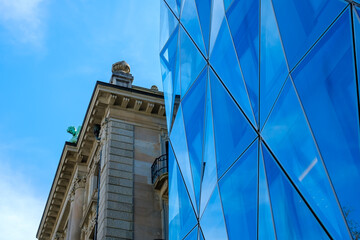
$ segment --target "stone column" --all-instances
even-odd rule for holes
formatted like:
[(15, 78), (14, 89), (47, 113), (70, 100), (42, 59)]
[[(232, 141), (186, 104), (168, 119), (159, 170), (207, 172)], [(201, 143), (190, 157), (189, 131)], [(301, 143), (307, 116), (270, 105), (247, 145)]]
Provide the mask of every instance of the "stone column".
[(83, 176), (79, 176), (75, 179), (74, 186), (74, 192), (73, 199), (71, 203), (71, 213), (69, 221), (70, 226), (68, 226), (68, 231), (69, 240), (76, 240), (80, 239), (81, 233), (80, 223), (83, 216), (83, 211), (84, 197), (86, 178)]

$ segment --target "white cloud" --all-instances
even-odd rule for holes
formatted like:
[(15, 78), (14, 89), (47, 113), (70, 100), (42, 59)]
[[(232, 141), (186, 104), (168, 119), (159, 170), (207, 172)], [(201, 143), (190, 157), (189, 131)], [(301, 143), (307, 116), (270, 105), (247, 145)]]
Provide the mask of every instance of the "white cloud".
[(25, 239), (36, 240), (36, 234), (40, 221), (44, 207), (43, 204), (44, 200), (37, 196), (33, 188), (29, 183), (25, 176), (11, 169), (4, 164), (1, 164), (0, 169), (0, 187), (1, 191), (0, 206), (0, 230), (1, 234), (0, 239), (24, 240)]
[(0, 23), (8, 33), (9, 40), (12, 41), (24, 43), (28, 43), (38, 47), (42, 45), (44, 35), (43, 12), (43, 4), (44, 0), (0, 0)]

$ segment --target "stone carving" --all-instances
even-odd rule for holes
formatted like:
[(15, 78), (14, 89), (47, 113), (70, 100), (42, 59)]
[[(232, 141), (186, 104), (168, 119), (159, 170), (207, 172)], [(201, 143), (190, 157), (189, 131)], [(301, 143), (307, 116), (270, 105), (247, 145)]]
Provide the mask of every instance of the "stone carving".
[(60, 232), (56, 232), (54, 239), (55, 240), (63, 240), (64, 234)]
[(73, 126), (69, 126), (71, 127), (68, 127), (67, 132), (73, 135), (73, 136), (69, 141), (69, 142), (74, 143), (76, 143), (78, 138), (78, 136), (81, 130), (81, 126), (80, 125), (77, 129)]
[(113, 74), (115, 72), (119, 72), (119, 71), (129, 74), (130, 72), (130, 68), (129, 64), (124, 61), (119, 61), (121, 62), (117, 62), (112, 65), (112, 70)]
[(84, 188), (86, 183), (86, 176), (79, 176), (75, 179), (74, 184), (74, 188), (75, 190), (79, 188)]

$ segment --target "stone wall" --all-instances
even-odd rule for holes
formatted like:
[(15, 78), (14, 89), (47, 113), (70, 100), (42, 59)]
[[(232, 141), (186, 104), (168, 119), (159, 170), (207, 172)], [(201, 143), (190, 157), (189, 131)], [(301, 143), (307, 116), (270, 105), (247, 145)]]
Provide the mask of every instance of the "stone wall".
[(134, 212), (134, 239), (161, 239), (162, 237), (161, 214), (160, 203), (158, 195), (154, 191), (151, 181), (151, 166), (154, 160), (161, 155), (160, 148), (160, 131), (154, 130), (141, 126), (135, 126), (135, 150), (134, 154), (135, 162), (134, 171), (135, 175), (134, 180), (134, 201), (135, 205)]
[(105, 133), (102, 138), (102, 148), (100, 186), (100, 199), (98, 225), (99, 230), (97, 235), (99, 240), (108, 239), (162, 239), (161, 209), (159, 197), (154, 190), (151, 181), (151, 166), (155, 158), (161, 154), (160, 147), (160, 137), (161, 131), (148, 128), (145, 126), (136, 126), (112, 119), (106, 124)]
[(134, 126), (113, 120), (107, 123), (105, 142), (102, 147), (102, 151), (100, 185), (100, 198), (98, 224), (98, 233), (97, 235), (99, 240), (108, 239), (133, 239), (133, 232), (134, 228), (133, 217), (133, 198), (134, 186), (133, 182), (134, 156)]

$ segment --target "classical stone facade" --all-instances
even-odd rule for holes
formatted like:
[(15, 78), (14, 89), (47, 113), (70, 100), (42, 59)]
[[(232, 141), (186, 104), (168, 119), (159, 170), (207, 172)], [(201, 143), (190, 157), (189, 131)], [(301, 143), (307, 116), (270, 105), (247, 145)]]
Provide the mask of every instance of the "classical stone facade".
[(162, 181), (160, 188), (157, 181), (155, 188), (151, 176), (151, 166), (155, 159), (166, 153), (167, 134), (163, 93), (154, 88), (146, 89), (132, 85), (133, 77), (130, 73), (130, 67), (124, 62), (114, 63), (112, 68), (113, 73), (109, 83), (97, 82), (76, 144), (66, 141), (60, 160), (37, 234), (37, 239), (63, 240), (114, 239), (166, 239), (167, 203), (167, 181)]

